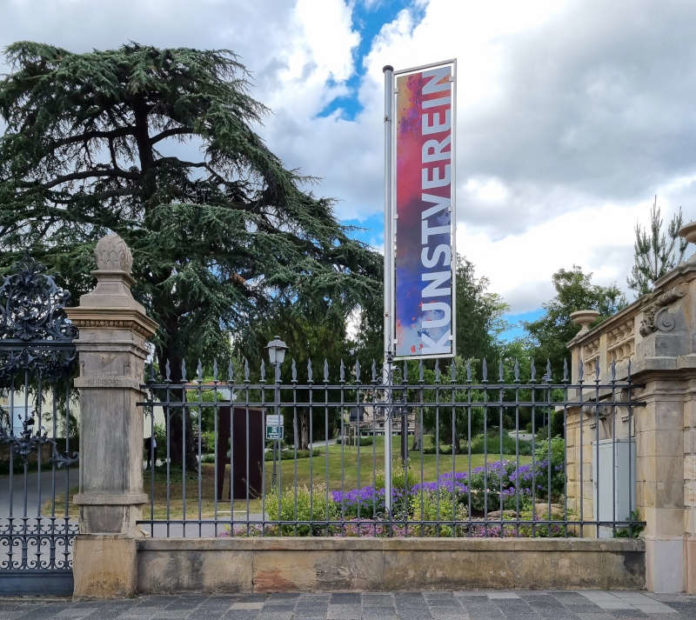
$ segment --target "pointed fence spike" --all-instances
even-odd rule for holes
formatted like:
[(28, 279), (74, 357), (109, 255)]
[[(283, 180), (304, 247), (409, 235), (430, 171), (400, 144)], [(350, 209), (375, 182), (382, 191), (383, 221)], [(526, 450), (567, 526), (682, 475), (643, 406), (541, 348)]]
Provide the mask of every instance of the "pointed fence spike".
[(265, 360), (261, 359), (260, 372), (260, 380), (261, 382), (265, 382), (266, 378), (266, 373)]
[(584, 378), (585, 364), (584, 360), (581, 357), (579, 367), (579, 377), (578, 375), (579, 382), (582, 382)]
[(531, 359), (530, 368), (530, 382), (535, 382), (536, 380), (536, 371), (535, 362), (533, 358)]
[(228, 363), (227, 376), (228, 374), (228, 382), (232, 383), (234, 380), (234, 368), (231, 358)]
[(217, 360), (218, 359), (214, 358), (213, 367), (213, 379), (216, 383), (218, 380), (218, 365)]
[(328, 384), (329, 380), (329, 367), (327, 359), (325, 357), (323, 365), (323, 382)]
[(435, 366), (435, 382), (438, 383), (440, 382), (440, 368), (439, 359), (436, 359)]
[(340, 383), (344, 383), (345, 381), (345, 367), (343, 359), (341, 357), (339, 368), (339, 379)]
[(165, 365), (165, 380), (168, 382), (172, 381), (171, 380), (171, 370), (170, 363), (169, 359), (167, 359)]
[(149, 371), (150, 369), (149, 378), (149, 382), (154, 384), (155, 380), (154, 361), (154, 360), (149, 364)]
[(249, 366), (248, 359), (244, 358), (244, 380), (245, 382), (249, 382), (250, 378), (249, 373)]
[(186, 362), (184, 358), (182, 361), (181, 368), (182, 382), (187, 382), (186, 373)]
[(513, 370), (514, 376), (514, 380), (516, 383), (520, 381), (520, 371), (519, 360), (515, 359)]
[(568, 367), (567, 358), (564, 358), (563, 365), (563, 377), (562, 381), (565, 383), (569, 382), (568, 381)]
[(600, 368), (599, 359), (598, 356), (595, 360), (595, 381), (599, 381), (600, 375)]
[(356, 383), (360, 383), (360, 376), (361, 370), (360, 363), (358, 359), (356, 359), (354, 369), (355, 375), (355, 379)]
[(297, 383), (297, 373), (296, 362), (294, 358), (293, 358), (291, 362), (291, 379), (293, 383)]
[(457, 375), (456, 366), (454, 359), (450, 362), (450, 382), (452, 383), (456, 383), (456, 379)]
[(627, 377), (629, 381), (631, 377), (631, 375), (632, 363), (631, 358), (628, 359), (627, 370)]
[(419, 361), (419, 381), (421, 384), (424, 380), (424, 366), (422, 358)]
[(552, 371), (551, 366), (550, 359), (547, 358), (546, 367), (546, 373), (545, 378), (546, 382), (551, 383), (552, 381)]
[(202, 364), (200, 359), (199, 357), (197, 364), (196, 372), (198, 381), (202, 381), (203, 375), (203, 369)]
[(307, 367), (307, 371), (308, 383), (312, 383), (313, 381), (313, 372), (312, 363), (311, 359), (308, 359)]
[(371, 368), (371, 379), (373, 383), (377, 381), (377, 377), (376, 362), (374, 358), (373, 357)]
[(499, 374), (499, 383), (503, 383), (504, 381), (504, 369), (503, 360), (501, 359), (500, 358), (498, 366)]
[(468, 383), (472, 383), (472, 374), (471, 359), (467, 359), (466, 364), (466, 379)]
[(611, 376), (611, 380), (613, 383), (616, 379), (616, 360), (613, 360), (611, 364), (610, 370)]
[(408, 383), (408, 362), (404, 359), (402, 366), (402, 382), (404, 383)]
[(487, 362), (486, 358), (483, 358), (482, 363), (482, 382), (487, 382), (488, 378), (488, 373)]

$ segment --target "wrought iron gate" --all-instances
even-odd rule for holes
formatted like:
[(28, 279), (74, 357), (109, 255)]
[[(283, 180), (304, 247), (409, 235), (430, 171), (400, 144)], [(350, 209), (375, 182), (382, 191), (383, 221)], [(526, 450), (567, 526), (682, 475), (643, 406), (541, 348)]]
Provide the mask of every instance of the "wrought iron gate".
[(73, 588), (72, 565), (72, 542), (78, 531), (77, 519), (71, 516), (71, 489), (77, 485), (77, 425), (71, 414), (72, 378), (75, 360), (74, 338), (77, 331), (65, 317), (64, 308), (69, 295), (43, 272), (43, 266), (27, 256), (19, 262), (11, 275), (4, 277), (0, 286), (0, 594), (38, 593), (47, 594), (70, 594)]

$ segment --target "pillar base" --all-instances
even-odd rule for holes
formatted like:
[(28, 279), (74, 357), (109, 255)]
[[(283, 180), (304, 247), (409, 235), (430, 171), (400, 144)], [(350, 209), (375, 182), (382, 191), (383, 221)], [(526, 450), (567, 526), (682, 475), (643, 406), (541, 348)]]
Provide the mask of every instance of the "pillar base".
[(135, 595), (137, 586), (137, 552), (135, 539), (120, 535), (81, 534), (76, 537), (73, 548), (73, 565), (74, 585), (73, 598), (78, 599), (105, 599), (130, 597)]
[(683, 537), (679, 537), (659, 539), (647, 536), (645, 540), (646, 582), (646, 587), (648, 591), (656, 593), (680, 593), (684, 591), (684, 566), (685, 542)]

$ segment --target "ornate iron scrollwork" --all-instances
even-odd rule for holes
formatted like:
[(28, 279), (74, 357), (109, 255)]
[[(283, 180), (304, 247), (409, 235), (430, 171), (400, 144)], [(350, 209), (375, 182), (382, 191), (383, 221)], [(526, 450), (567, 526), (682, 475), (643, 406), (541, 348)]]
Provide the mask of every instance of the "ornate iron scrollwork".
[(45, 379), (55, 379), (65, 374), (76, 356), (72, 342), (77, 334), (77, 329), (66, 317), (64, 308), (69, 299), (69, 293), (56, 285), (52, 277), (44, 273), (45, 267), (27, 255), (16, 264), (14, 273), (5, 277), (0, 285), (0, 381), (4, 382), (19, 371), (37, 372)]

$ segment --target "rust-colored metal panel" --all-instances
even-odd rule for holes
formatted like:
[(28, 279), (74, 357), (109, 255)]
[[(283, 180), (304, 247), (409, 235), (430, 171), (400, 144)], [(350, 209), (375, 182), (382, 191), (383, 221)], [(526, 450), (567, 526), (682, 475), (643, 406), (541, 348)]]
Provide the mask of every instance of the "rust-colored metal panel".
[(245, 499), (247, 495), (247, 484), (250, 498), (255, 498), (261, 496), (264, 449), (264, 438), (263, 411), (259, 409), (239, 407), (232, 408), (221, 406), (218, 410), (219, 419), (218, 424), (217, 451), (218, 456), (217, 497), (222, 500), (226, 466), (230, 463), (229, 448), (232, 439), (232, 479), (231, 487), (234, 499)]

